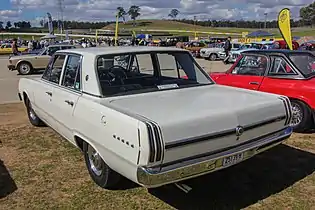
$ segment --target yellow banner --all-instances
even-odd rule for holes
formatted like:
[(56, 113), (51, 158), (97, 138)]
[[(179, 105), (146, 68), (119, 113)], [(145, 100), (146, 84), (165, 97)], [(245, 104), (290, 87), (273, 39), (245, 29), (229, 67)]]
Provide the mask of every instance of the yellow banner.
[(118, 45), (117, 40), (118, 42), (118, 32), (119, 18), (118, 13), (116, 14), (116, 18), (115, 33), (115, 46), (117, 46)]
[(281, 10), (278, 16), (278, 26), (282, 36), (285, 41), (289, 47), (290, 50), (293, 50), (292, 41), (291, 29), (290, 24), (290, 10), (287, 8), (285, 8)]

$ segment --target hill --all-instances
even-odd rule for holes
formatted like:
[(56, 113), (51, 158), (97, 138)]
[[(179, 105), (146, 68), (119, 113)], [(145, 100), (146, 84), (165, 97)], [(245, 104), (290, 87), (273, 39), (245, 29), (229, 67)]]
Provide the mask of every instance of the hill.
[[(234, 37), (238, 37), (241, 36), (242, 32), (249, 32), (254, 31), (260, 29), (250, 28), (234, 28), (222, 27), (218, 28), (208, 27), (184, 23), (176, 21), (168, 20), (136, 20), (135, 28), (133, 25), (133, 21), (128, 21), (125, 23), (119, 23), (119, 31), (131, 31), (133, 30), (138, 33), (141, 31), (143, 32), (158, 31), (166, 31), (170, 32), (174, 34), (187, 35), (193, 35), (195, 30), (197, 31), (198, 35), (202, 36), (205, 35), (210, 34), (214, 36), (226, 36), (229, 34)], [(305, 36), (315, 34), (315, 29), (311, 28), (292, 28), (293, 36)], [(275, 28), (271, 29), (266, 29), (270, 32), (273, 33), (277, 36), (280, 36), (279, 30)], [(115, 30), (115, 24), (111, 24), (103, 28), (105, 30)]]

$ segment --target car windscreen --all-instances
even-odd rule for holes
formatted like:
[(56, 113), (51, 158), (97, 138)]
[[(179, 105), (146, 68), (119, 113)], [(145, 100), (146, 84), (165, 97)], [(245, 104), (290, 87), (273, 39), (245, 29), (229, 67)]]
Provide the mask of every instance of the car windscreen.
[(289, 55), (290, 58), (293, 63), (300, 71), (305, 77), (310, 77), (315, 75), (315, 57), (313, 54), (309, 53), (305, 53), (301, 54), (293, 54)]
[(196, 86), (213, 84), (214, 83), (211, 79), (199, 66), (188, 52), (181, 52), (176, 51), (172, 52), (163, 52), (129, 53), (110, 55), (104, 55), (97, 58), (97, 70), (99, 81), (103, 96), (111, 96), (151, 92), (172, 89), (177, 89)]

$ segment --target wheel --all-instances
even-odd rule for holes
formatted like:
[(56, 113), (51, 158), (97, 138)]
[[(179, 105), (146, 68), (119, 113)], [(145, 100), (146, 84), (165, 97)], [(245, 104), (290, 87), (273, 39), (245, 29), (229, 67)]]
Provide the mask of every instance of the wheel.
[(209, 58), (212, 62), (213, 61), (217, 60), (217, 57), (219, 57), (215, 54), (211, 54)]
[(310, 108), (309, 109), (308, 105), (301, 101), (297, 100), (291, 100), (292, 112), (292, 117), (291, 126), (292, 126), (294, 131), (297, 132), (302, 132), (306, 131), (311, 128), (312, 122), (312, 116)]
[(27, 75), (31, 73), (32, 71), (32, 67), (29, 63), (25, 62), (21, 62), (18, 66), (17, 68), (18, 72), (22, 75)]
[(116, 172), (109, 167), (103, 160), (101, 156), (99, 154), (92, 146), (85, 142), (84, 141), (83, 148), (84, 156), (86, 165), (89, 173), (93, 181), (99, 186), (106, 189), (113, 189), (118, 187), (119, 182), (121, 179), (121, 175)]
[(36, 114), (33, 109), (31, 103), (27, 97), (25, 100), (25, 103), (26, 107), (29, 120), (32, 125), (38, 127), (43, 126), (44, 124), (41, 120)]

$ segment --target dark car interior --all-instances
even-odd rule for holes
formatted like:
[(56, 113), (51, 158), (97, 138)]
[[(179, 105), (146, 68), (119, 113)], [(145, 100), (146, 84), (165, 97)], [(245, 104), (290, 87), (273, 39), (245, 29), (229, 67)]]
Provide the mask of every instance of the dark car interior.
[[(152, 52), (146, 54), (145, 60), (138, 60), (140, 54), (110, 55), (99, 57), (97, 61), (97, 69), (101, 88), (104, 96), (110, 96), (138, 92), (136, 93), (156, 91), (163, 89), (187, 87), (203, 84), (212, 83), (204, 74), (204, 78), (200, 80), (201, 73), (188, 53), (164, 53), (164, 57), (168, 59), (168, 61), (164, 60), (159, 60), (158, 57), (163, 58), (163, 57)], [(161, 69), (161, 66), (168, 62), (170, 63), (169, 67)], [(163, 75), (165, 71), (169, 75)], [(174, 61), (174, 65), (170, 64)], [(147, 68), (142, 66), (147, 65)]]

